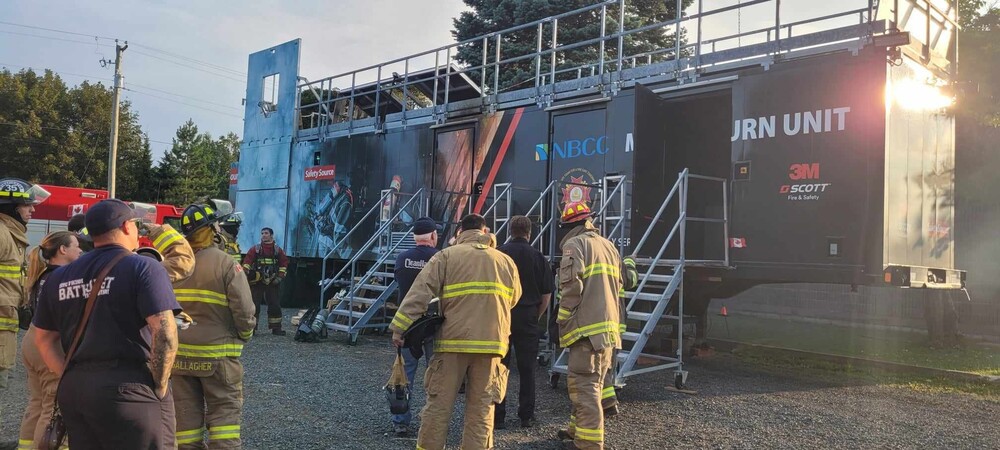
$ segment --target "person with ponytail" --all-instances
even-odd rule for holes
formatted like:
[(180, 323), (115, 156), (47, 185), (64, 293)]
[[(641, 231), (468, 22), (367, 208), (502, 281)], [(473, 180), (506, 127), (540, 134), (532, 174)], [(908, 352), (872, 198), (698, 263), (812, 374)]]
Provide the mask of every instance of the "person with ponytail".
[[(35, 442), (39, 442), (51, 416), (58, 384), (59, 377), (48, 369), (35, 345), (33, 337), (35, 330), (34, 326), (30, 326), (21, 343), (22, 360), (27, 372), (29, 395), (29, 400), (22, 419), (18, 444), (18, 448), (36, 448)], [(54, 269), (73, 262), (83, 254), (77, 234), (69, 231), (57, 231), (46, 236), (38, 246), (32, 249), (28, 256), (28, 266), (25, 286), (28, 311), (34, 311), (37, 304), (38, 294), (46, 278)]]

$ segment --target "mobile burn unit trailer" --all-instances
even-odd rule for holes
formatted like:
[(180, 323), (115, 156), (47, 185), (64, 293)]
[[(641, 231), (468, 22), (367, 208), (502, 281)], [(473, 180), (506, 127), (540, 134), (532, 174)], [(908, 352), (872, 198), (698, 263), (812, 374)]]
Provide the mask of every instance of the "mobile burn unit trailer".
[[(674, 369), (677, 385), (684, 383), (682, 344), (669, 356), (642, 352), (658, 323), (665, 323), (680, 343), (686, 318), (696, 318), (702, 332), (709, 299), (728, 297), (758, 284), (798, 282), (961, 289), (966, 274), (954, 268), (954, 122), (950, 90), (956, 67), (957, 11), (953, 1), (861, 1), (857, 8), (816, 14), (816, 2), (753, 0), (713, 9), (695, 0), (678, 19), (639, 25), (623, 16), (629, 1), (611, 1), (315, 82), (299, 76), (299, 39), (250, 55), (244, 135), (238, 170), (237, 206), (245, 212), (245, 231), (270, 226), (295, 263), (293, 296), (316, 298), (331, 308), (326, 326), (355, 338), (362, 329), (385, 327), (385, 306), (393, 291), (391, 256), (410, 244), (408, 222), (426, 214), (446, 224), (445, 237), (454, 233), (457, 220), (469, 211), (485, 214), (502, 242), (506, 237), (506, 220), (513, 214), (527, 214), (540, 226), (533, 242), (550, 258), (558, 258), (558, 210), (569, 201), (589, 201), (604, 234), (640, 263), (641, 285), (627, 296), (626, 349), (618, 354), (618, 379), (653, 370)], [(651, 31), (673, 39), (667, 47), (630, 53), (635, 38)], [(716, 19), (738, 15), (765, 27), (721, 33)], [(595, 34), (573, 42), (560, 41), (560, 25), (588, 26)], [(243, 249), (255, 244), (255, 232), (238, 236)], [(526, 42), (536, 48), (516, 54)], [(565, 369), (560, 358), (552, 370)]]

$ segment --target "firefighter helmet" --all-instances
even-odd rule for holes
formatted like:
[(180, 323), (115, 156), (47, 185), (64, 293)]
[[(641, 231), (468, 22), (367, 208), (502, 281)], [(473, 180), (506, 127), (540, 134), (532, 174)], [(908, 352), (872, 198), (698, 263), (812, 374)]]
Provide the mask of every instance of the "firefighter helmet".
[(15, 178), (4, 178), (0, 180), (0, 204), (23, 204), (36, 205), (45, 201), (51, 194), (40, 186), (29, 183), (21, 179)]
[(589, 206), (584, 202), (569, 202), (563, 210), (560, 220), (560, 222), (564, 224), (573, 223), (584, 220), (591, 217), (591, 211)]
[(212, 206), (199, 204), (192, 204), (187, 207), (182, 214), (181, 223), (181, 232), (188, 238), (197, 230), (215, 223), (222, 219), (217, 212)]

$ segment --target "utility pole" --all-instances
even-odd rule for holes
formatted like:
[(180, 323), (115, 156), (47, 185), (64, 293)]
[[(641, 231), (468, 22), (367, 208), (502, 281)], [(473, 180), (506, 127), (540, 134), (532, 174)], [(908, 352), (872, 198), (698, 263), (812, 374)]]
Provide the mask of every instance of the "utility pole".
[[(115, 69), (112, 114), (112, 123), (108, 169), (108, 188), (109, 198), (115, 198), (116, 194), (115, 190), (116, 186), (116, 167), (119, 127), (119, 116), (121, 91), (123, 88), (123, 77), (121, 69), (122, 54), (128, 47), (127, 41), (121, 46), (116, 39), (116, 57), (114, 61)], [(101, 64), (106, 65), (112, 61), (101, 60)]]

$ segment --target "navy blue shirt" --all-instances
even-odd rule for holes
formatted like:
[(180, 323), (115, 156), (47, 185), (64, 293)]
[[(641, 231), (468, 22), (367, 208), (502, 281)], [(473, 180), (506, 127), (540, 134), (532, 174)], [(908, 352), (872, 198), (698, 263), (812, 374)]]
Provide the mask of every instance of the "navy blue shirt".
[(554, 274), (549, 263), (540, 252), (536, 249), (524, 238), (514, 238), (509, 242), (502, 245), (497, 250), (509, 255), (517, 267), (522, 290), (522, 296), (514, 308), (527, 307), (538, 307), (541, 303), (541, 295), (552, 294), (554, 287)]
[(394, 271), (395, 279), (399, 286), (399, 302), (401, 303), (412, 286), (417, 276), (426, 264), (439, 250), (433, 247), (424, 245), (420, 245), (397, 256)]
[[(145, 362), (150, 358), (151, 334), (145, 318), (169, 310), (179, 312), (181, 308), (176, 299), (166, 269), (154, 259), (132, 254), (121, 260), (108, 274), (98, 295), (86, 330), (73, 358), (73, 362), (123, 360)], [(50, 274), (41, 289), (33, 324), (40, 329), (59, 332), (63, 350), (68, 351), (76, 332), (92, 284), (105, 265), (118, 254), (128, 251), (119, 245), (101, 246), (81, 256), (77, 261), (57, 269)]]

